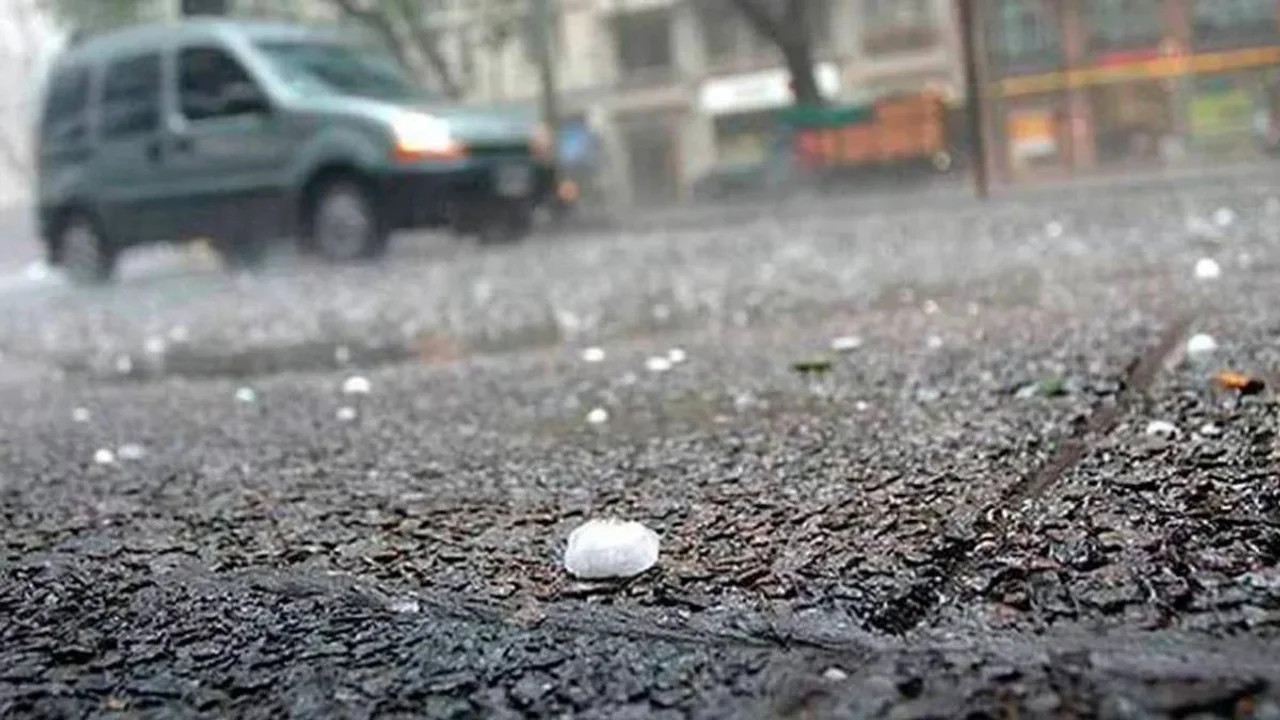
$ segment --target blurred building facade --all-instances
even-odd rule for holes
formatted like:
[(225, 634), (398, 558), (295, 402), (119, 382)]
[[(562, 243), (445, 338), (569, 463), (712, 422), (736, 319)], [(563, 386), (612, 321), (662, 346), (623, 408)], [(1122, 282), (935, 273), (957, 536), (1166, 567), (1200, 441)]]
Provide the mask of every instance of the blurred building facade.
[(989, 94), (986, 132), (990, 166), (1007, 181), (1141, 168), (1162, 169), (1263, 157), (1280, 146), (1280, 1), (1269, 0), (980, 0), (977, 26), (985, 28), (981, 55)]

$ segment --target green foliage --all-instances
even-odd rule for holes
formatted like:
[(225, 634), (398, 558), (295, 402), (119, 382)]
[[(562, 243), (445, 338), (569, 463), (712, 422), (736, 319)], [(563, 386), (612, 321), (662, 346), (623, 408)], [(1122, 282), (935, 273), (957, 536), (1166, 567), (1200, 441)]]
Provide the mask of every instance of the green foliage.
[(154, 4), (154, 0), (49, 0), (50, 8), (61, 24), (74, 32), (94, 32), (130, 24), (146, 19), (146, 13)]

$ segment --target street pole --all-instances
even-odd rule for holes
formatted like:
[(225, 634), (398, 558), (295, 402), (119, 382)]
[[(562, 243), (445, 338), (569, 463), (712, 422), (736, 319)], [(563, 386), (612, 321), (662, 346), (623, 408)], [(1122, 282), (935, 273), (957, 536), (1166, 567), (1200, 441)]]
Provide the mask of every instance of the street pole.
[(533, 0), (533, 20), (536, 28), (537, 52), (541, 97), (541, 114), (543, 123), (551, 135), (553, 147), (558, 147), (559, 112), (552, 29), (556, 19), (552, 5), (553, 0)]
[(984, 113), (985, 98), (984, 85), (980, 77), (976, 37), (982, 26), (976, 22), (977, 5), (981, 0), (957, 0), (959, 7), (959, 29), (961, 34), (963, 62), (965, 77), (967, 118), (969, 130), (975, 194), (980, 199), (987, 199), (989, 195), (989, 185), (984, 130), (985, 126)]

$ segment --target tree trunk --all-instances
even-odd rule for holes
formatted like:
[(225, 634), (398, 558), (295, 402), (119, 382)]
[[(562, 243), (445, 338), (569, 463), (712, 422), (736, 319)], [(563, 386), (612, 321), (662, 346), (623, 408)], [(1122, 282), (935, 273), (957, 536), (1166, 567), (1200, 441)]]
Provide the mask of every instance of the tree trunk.
[(814, 57), (808, 12), (810, 0), (787, 0), (781, 14), (777, 14), (769, 9), (778, 4), (777, 0), (732, 0), (734, 4), (754, 29), (778, 48), (790, 74), (793, 99), (797, 105), (821, 106), (825, 103), (814, 73)]
[(784, 45), (781, 50), (791, 78), (791, 87), (795, 104), (801, 106), (820, 106), (825, 104), (825, 100), (817, 83), (817, 79), (814, 70), (814, 63), (810, 45), (806, 43)]

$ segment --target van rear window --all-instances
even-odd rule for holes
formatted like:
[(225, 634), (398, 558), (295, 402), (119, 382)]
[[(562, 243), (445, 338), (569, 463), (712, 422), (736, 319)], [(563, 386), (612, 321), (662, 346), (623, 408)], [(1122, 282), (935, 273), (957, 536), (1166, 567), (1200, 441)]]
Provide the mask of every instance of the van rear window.
[(64, 144), (81, 142), (85, 139), (87, 126), (86, 113), (88, 104), (89, 76), (87, 69), (80, 67), (72, 67), (58, 71), (50, 78), (40, 125), (43, 142), (47, 144)]

